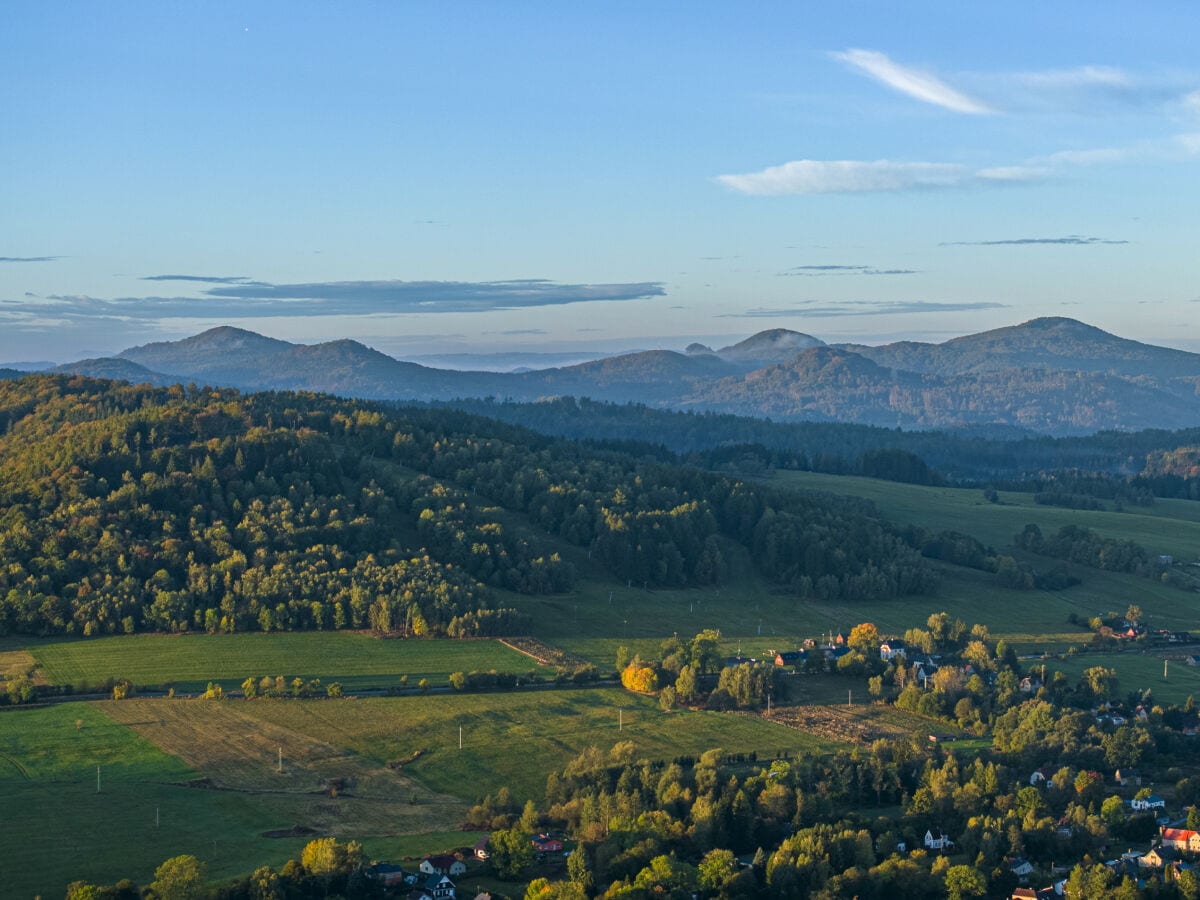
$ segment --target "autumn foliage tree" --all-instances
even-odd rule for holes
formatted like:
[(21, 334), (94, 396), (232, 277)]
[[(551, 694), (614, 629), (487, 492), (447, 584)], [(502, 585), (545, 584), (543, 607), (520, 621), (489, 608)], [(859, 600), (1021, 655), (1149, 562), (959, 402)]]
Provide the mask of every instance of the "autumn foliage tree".
[(628, 690), (640, 693), (652, 693), (658, 689), (658, 672), (652, 665), (644, 663), (639, 658), (635, 658), (621, 673), (621, 683)]

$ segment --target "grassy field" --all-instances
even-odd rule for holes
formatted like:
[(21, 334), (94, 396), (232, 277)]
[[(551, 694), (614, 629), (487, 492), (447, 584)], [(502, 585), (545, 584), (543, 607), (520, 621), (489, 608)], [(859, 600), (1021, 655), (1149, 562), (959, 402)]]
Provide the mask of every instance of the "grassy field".
[(480, 670), (524, 673), (540, 667), (531, 659), (492, 640), (466, 641), (382, 640), (366, 634), (343, 632), (213, 635), (140, 635), (30, 644), (30, 650), (46, 679), (55, 684), (98, 684), (109, 678), (128, 678), (138, 685), (172, 684), (185, 692), (204, 688), (208, 681), (218, 681), (228, 688), (239, 686), (247, 676), (279, 675), (321, 678), (325, 684), (338, 680), (347, 688), (400, 686), (400, 675), (407, 675), (411, 687), (424, 677), (432, 684), (445, 685), (450, 672)]
[[(174, 855), (191, 853), (208, 862), (213, 878), (233, 877), (263, 864), (280, 864), (300, 851), (304, 838), (271, 839), (261, 836), (267, 829), (288, 827), (294, 822), (279, 804), (237, 793), (200, 790), (183, 785), (198, 775), (193, 769), (109, 718), (97, 704), (71, 703), (0, 713), (0, 794), (6, 833), (21, 840), (21, 850), (0, 855), (0, 894), (12, 898), (61, 897), (68, 882), (78, 879), (109, 883), (126, 876), (148, 885), (157, 864)], [(101, 791), (96, 791), (96, 766), (101, 767)]]
[[(804, 640), (851, 628), (859, 622), (872, 621), (886, 634), (902, 635), (907, 628), (923, 627), (931, 612), (943, 611), (970, 624), (986, 624), (994, 638), (1003, 638), (1021, 652), (1083, 646), (1091, 639), (1090, 631), (1067, 621), (1072, 614), (1085, 619), (1137, 603), (1144, 609), (1149, 626), (1200, 631), (1200, 603), (1195, 593), (1136, 576), (1079, 569), (1084, 583), (1063, 591), (1020, 591), (999, 587), (988, 573), (938, 564), (943, 577), (939, 591), (934, 596), (845, 603), (813, 602), (734, 586), (724, 588), (720, 597), (709, 591), (648, 592), (646, 602), (651, 611), (636, 617), (632, 609), (607, 614), (607, 602), (592, 608), (586, 629), (546, 638), (574, 654), (602, 666), (612, 667), (619, 645), (655, 659), (663, 639), (675, 632), (685, 640), (704, 628), (720, 628), (724, 650), (762, 657), (770, 650), (793, 649)], [(692, 613), (686, 604), (688, 594), (707, 597), (700, 605), (704, 613)]]
[(1133, 540), (1153, 554), (1171, 554), (1183, 562), (1193, 562), (1200, 556), (1200, 503), (1180, 500), (1158, 500), (1150, 507), (1127, 507), (1121, 513), (1109, 508), (1102, 511), (1072, 510), (1035, 504), (1032, 493), (999, 492), (1000, 504), (988, 503), (980, 490), (909, 485), (867, 478), (804, 472), (777, 472), (772, 484), (864, 497), (875, 502), (884, 516), (896, 522), (913, 523), (940, 530), (946, 529), (971, 534), (985, 544), (1000, 548), (1009, 544), (1027, 523), (1037, 523), (1045, 534), (1068, 524), (1085, 526), (1106, 537)]
[[(0, 795), (5, 798), (5, 825), (24, 839), (26, 850), (0, 858), (0, 880), (6, 897), (61, 896), (66, 882), (80, 878), (104, 883), (128, 876), (146, 885), (160, 861), (187, 852), (208, 862), (212, 878), (225, 878), (297, 856), (307, 837), (269, 837), (268, 833), (303, 826), (319, 833), (363, 840), (372, 856), (391, 859), (472, 844), (477, 836), (456, 831), (470, 801), (508, 785), (518, 797), (541, 797), (546, 775), (592, 744), (605, 750), (620, 740), (634, 743), (636, 757), (663, 759), (716, 747), (763, 755), (827, 751), (834, 742), (751, 715), (659, 710), (655, 700), (614, 689), (551, 689), (517, 693), (306, 701), (223, 701), (149, 699), (65, 704), (0, 713)], [(96, 791), (96, 765), (101, 768), (101, 792)]]
[[(1102, 666), (1116, 670), (1122, 699), (1129, 692), (1151, 690), (1155, 702), (1183, 704), (1189, 696), (1200, 698), (1200, 668), (1186, 665), (1180, 651), (1149, 651), (1144, 654), (1137, 652), (1113, 653), (1083, 653), (1059, 659), (1045, 660), (1048, 671), (1060, 671), (1069, 676), (1072, 683), (1077, 683), (1085, 669), (1095, 666)], [(1167, 678), (1163, 679), (1164, 655), (1167, 659)]]
[[(712, 747), (774, 755), (778, 750), (821, 752), (831, 745), (804, 732), (784, 727), (755, 716), (685, 711), (662, 713), (654, 698), (637, 696), (615, 688), (567, 690), (551, 689), (503, 695), (488, 694), (385, 698), (320, 703), (258, 702), (240, 704), (238, 713), (264, 725), (284, 728), (314, 740), (349, 749), (379, 764), (420, 755), (403, 770), (429, 790), (473, 801), (506, 785), (520, 797), (541, 797), (546, 775), (591, 745), (606, 750), (619, 741), (633, 741), (637, 757), (668, 760), (679, 754), (699, 753)], [(458, 747), (461, 726), (463, 746)]]

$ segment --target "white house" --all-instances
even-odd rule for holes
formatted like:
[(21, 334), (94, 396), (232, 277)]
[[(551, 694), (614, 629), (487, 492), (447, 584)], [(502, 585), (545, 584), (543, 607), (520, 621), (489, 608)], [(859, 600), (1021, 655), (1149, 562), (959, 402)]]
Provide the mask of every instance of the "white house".
[(924, 846), (928, 849), (940, 851), (945, 851), (954, 845), (953, 841), (943, 833), (939, 832), (939, 834), (936, 838), (931, 831), (927, 830), (924, 840)]
[(428, 875), (447, 875), (455, 877), (466, 873), (466, 866), (464, 862), (449, 854), (426, 856), (420, 864), (419, 868), (422, 873)]
[(422, 900), (456, 900), (456, 888), (452, 880), (447, 875), (431, 875), (421, 889)]
[(1140, 799), (1136, 798), (1131, 801), (1131, 808), (1136, 811), (1142, 811), (1154, 809), (1165, 809), (1166, 800), (1155, 794)]

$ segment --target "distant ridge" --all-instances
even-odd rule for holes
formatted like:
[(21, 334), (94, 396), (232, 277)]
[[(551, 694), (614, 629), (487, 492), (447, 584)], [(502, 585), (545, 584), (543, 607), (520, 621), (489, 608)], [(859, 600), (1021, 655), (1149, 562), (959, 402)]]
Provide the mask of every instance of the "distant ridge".
[(718, 350), (694, 343), (683, 352), (656, 350), (622, 354), (565, 366), (511, 372), (446, 370), (399, 360), (351, 339), (310, 345), (296, 344), (225, 325), (180, 341), (153, 343), (123, 351), (116, 359), (84, 360), (59, 370), (134, 381), (189, 381), (249, 389), (308, 390), (376, 400), (437, 401), (475, 397), (528, 401), (564, 395), (669, 408), (763, 416), (783, 421), (837, 421), (913, 429), (938, 428), (1060, 435), (1157, 427), (1172, 429), (1200, 425), (1200, 355), (1125, 339), (1073, 319), (1052, 316), (937, 343), (903, 342), (876, 347), (852, 344), (831, 345), (804, 333), (774, 328)]
[(1035, 368), (1119, 374), (1137, 376), (1152, 370), (1158, 376), (1177, 376), (1200, 375), (1200, 355), (1125, 339), (1073, 319), (1061, 317), (1037, 318), (1021, 324), (955, 338), (939, 344), (904, 342), (874, 347), (859, 345), (840, 345), (882, 365), (911, 371), (946, 375), (1011, 368)]
[(89, 377), (127, 381), (134, 384), (150, 383), (157, 385), (164, 385), (178, 382), (177, 378), (153, 371), (132, 361), (119, 358), (99, 358), (82, 360), (49, 369), (49, 372), (82, 375)]
[(716, 351), (718, 356), (731, 362), (754, 362), (761, 363), (782, 362), (805, 350), (819, 346), (824, 346), (824, 342), (810, 335), (785, 329), (771, 329), (756, 334), (738, 343)]

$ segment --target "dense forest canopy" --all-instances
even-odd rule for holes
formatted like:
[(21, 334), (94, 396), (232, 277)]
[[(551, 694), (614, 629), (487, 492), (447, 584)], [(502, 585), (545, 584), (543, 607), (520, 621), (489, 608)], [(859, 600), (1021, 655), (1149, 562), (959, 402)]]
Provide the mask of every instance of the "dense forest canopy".
[(60, 375), (0, 381), (0, 632), (69, 633), (365, 628), (413, 634), (498, 633), (521, 627), (513, 611), (496, 609), (491, 588), (538, 594), (569, 589), (576, 574), (556, 548), (583, 547), (616, 577), (654, 586), (718, 584), (727, 574), (729, 552), (747, 555), (762, 574), (801, 596), (851, 600), (930, 591), (937, 579), (920, 555), (861, 501), (778, 492), (717, 474), (615, 450), (589, 447), (455, 411), (392, 408), (320, 395), (138, 386)]
[[(658, 410), (641, 404), (615, 404), (571, 397), (558, 397), (535, 403), (516, 403), (490, 399), (453, 401), (449, 406), (508, 422), (518, 422), (546, 434), (576, 439), (638, 445), (716, 468), (781, 468), (864, 475), (920, 483), (990, 483), (1018, 490), (1037, 491), (1064, 484), (1081, 493), (1109, 497), (1130, 491), (1165, 497), (1200, 498), (1200, 429), (1125, 431), (1107, 431), (1081, 437), (1059, 438), (1033, 435), (1019, 430), (990, 427), (953, 431), (915, 430), (826, 422), (778, 422), (741, 415)], [(878, 451), (911, 454), (928, 471), (918, 474), (910, 464), (878, 470)]]

